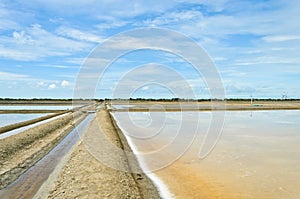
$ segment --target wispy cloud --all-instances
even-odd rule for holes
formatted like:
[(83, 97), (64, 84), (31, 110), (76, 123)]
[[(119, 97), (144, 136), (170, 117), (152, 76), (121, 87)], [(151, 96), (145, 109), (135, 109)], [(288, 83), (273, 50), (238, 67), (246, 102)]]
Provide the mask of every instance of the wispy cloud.
[(300, 40), (300, 35), (278, 35), (276, 36), (268, 36), (261, 38), (265, 41), (268, 42), (281, 42), (295, 40)]
[(20, 80), (27, 80), (31, 78), (27, 75), (15, 73), (3, 72), (0, 71), (1, 82), (2, 81), (9, 81), (13, 80), (11, 81)]
[(2, 47), (0, 45), (0, 57), (9, 59), (22, 60), (38, 60), (45, 57), (54, 56), (65, 56), (73, 54), (71, 53), (87, 50), (92, 48), (92, 45), (84, 42), (76, 41), (62, 37), (56, 35), (42, 28), (42, 26), (38, 24), (35, 24), (30, 27), (18, 32), (19, 31), (14, 31), (11, 36), (0, 36), (0, 40)]
[(70, 84), (68, 81), (64, 80), (61, 82), (61, 87), (63, 87), (64, 88), (69, 86)]
[(56, 88), (56, 84), (51, 84), (47, 87), (50, 89), (55, 89)]
[(72, 39), (78, 40), (80, 41), (84, 41), (96, 43), (101, 43), (99, 42), (103, 41), (103, 38), (97, 35), (93, 34), (89, 32), (84, 32), (77, 29), (65, 27), (59, 27), (56, 32), (60, 35), (68, 37)]
[[(72, 87), (79, 68), (94, 47), (114, 35), (133, 28), (148, 27), (155, 27), (168, 28), (179, 32), (191, 38), (205, 49), (215, 62), (226, 87), (230, 95), (247, 95), (255, 87), (255, 94), (273, 94), (286, 87), (299, 98), (299, 77), (300, 27), (298, 22), (300, 18), (300, 1), (295, 0), (287, 1), (283, 0), (269, 1), (233, 0), (221, 0), (217, 1), (205, 0), (188, 0), (160, 1), (134, 0), (129, 3), (121, 0), (111, 1), (107, 0), (43, 1), (38, 0), (26, 1), (16, 0), (14, 1), (0, 1), (0, 67), (5, 68), (0, 74), (2, 80), (9, 80), (2, 87), (1, 93), (8, 93), (7, 85), (24, 90), (47, 96), (47, 92), (64, 94), (65, 90)], [(166, 38), (162, 35), (153, 35), (153, 40), (146, 40), (142, 35), (135, 37), (120, 38), (113, 43), (106, 55), (117, 54), (119, 50), (140, 48), (158, 42), (165, 45), (178, 38)], [(122, 71), (112, 71), (116, 74), (128, 70), (135, 66), (150, 60), (150, 56), (139, 54), (143, 59), (138, 61), (122, 58), (116, 63), (122, 66)], [(174, 68), (184, 65), (184, 60), (166, 53), (164, 64)], [(118, 78), (110, 76), (111, 83), (107, 88), (106, 92), (111, 91)], [(188, 83), (193, 83), (193, 88), (204, 88), (203, 85), (197, 87), (195, 79), (187, 78)], [(178, 41), (178, 45), (182, 51), (187, 51), (182, 42)], [(282, 84), (273, 79), (279, 79), (287, 85)], [(179, 70), (180, 73), (189, 74), (184, 70)], [(39, 93), (38, 88), (46, 93)], [(174, 85), (179, 83), (173, 80)], [(148, 86), (144, 85), (144, 90)]]

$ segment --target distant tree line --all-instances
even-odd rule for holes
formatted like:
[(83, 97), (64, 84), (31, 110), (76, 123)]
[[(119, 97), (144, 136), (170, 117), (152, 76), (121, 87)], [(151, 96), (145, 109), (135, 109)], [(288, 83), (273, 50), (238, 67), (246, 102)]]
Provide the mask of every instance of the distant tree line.
[(96, 100), (103, 101), (103, 99), (82, 99), (84, 98), (76, 99), (61, 99), (45, 98), (34, 98), (30, 99), (26, 98), (0, 98), (0, 101), (71, 101), (69, 102), (74, 101), (87, 101)]
[[(133, 98), (126, 99), (118, 98), (109, 99), (111, 98), (106, 98), (103, 100), (108, 101), (126, 101), (130, 100), (131, 101), (152, 101), (171, 102), (183, 102), (188, 101), (193, 102), (197, 102), (216, 101), (249, 101), (252, 99), (248, 98), (235, 98), (217, 99), (191, 99), (173, 98)], [(299, 101), (300, 99), (282, 99), (264, 98), (254, 98), (251, 100), (256, 101)]]
[[(20, 98), (16, 99), (12, 98), (0, 98), (0, 101), (22, 101), (29, 102), (40, 101), (38, 102), (47, 101), (59, 101), (63, 102), (82, 101), (96, 101), (100, 102), (105, 101), (129, 101), (127, 100), (134, 101), (151, 101), (172, 102), (185, 102), (187, 101), (194, 102), (217, 101), (225, 101), (223, 100), (230, 101), (248, 101), (251, 99), (249, 98), (229, 98), (222, 100), (224, 99), (193, 99), (173, 98), (131, 98), (127, 99), (117, 98), (110, 99), (112, 98), (98, 99), (82, 99), (84, 98), (76, 99), (62, 99), (42, 98), (34, 98), (30, 99), (24, 98)], [(299, 101), (300, 99), (288, 99), (268, 98), (254, 98), (251, 100), (256, 101)]]
[(0, 98), (1, 101), (13, 101), (11, 100), (16, 101), (72, 101), (72, 99), (60, 99), (44, 98), (30, 98), (32, 99), (24, 98)]

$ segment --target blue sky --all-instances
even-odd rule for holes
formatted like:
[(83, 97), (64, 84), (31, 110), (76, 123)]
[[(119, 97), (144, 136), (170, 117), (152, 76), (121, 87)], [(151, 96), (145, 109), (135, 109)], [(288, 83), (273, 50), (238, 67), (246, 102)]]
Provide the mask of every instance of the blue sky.
[[(18, 0), (0, 0), (0, 98), (72, 98), (74, 85), (81, 66), (92, 50), (107, 39), (115, 35), (135, 28), (152, 27), (167, 28), (188, 36), (204, 48), (214, 62), (218, 70), (224, 86), (227, 98), (248, 98), (252, 95), (257, 98), (281, 98), (283, 93), (287, 93), (289, 98), (300, 98), (300, 1), (296, 0), (287, 1), (283, 0), (221, 0), (217, 1), (203, 0), (146, 1), (96, 0), (53, 1), (39, 0), (24, 1)], [(207, 87), (202, 79), (189, 64), (175, 56), (164, 52), (144, 51), (131, 53), (122, 57), (113, 64), (109, 68), (100, 80), (94, 96), (98, 98), (111, 97), (115, 87), (123, 76), (129, 71), (142, 64), (153, 63), (166, 65), (181, 74), (192, 87), (197, 97), (210, 97)], [(171, 93), (165, 87), (158, 85), (144, 85), (135, 92), (132, 97), (172, 97)], [(162, 67), (155, 67), (156, 73), (147, 71), (138, 75), (145, 75), (158, 74)], [(177, 81), (170, 77), (170, 81)]]

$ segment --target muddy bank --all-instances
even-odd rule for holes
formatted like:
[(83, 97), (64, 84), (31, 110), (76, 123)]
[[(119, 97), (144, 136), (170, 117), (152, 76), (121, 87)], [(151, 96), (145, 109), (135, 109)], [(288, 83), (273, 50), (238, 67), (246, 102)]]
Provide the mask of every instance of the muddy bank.
[(0, 160), (1, 164), (0, 171), (0, 189), (6, 186), (13, 181), (24, 172), (33, 165), (52, 149), (74, 128), (74, 122), (78, 122), (83, 119), (85, 115), (81, 113), (71, 113), (63, 117), (56, 119), (52, 121), (35, 127), (18, 134), (5, 138), (0, 140)]
[[(99, 133), (99, 125), (101, 125), (101, 130), (107, 137), (111, 143), (120, 148), (126, 150), (131, 150), (126, 140), (123, 135), (115, 124), (107, 110), (102, 109), (96, 113), (96, 118), (91, 123), (87, 130), (84, 134), (81, 141), (76, 148), (74, 148), (67, 163), (58, 177), (51, 182), (47, 182), (49, 186), (54, 185), (46, 198), (155, 198), (160, 198), (159, 194), (156, 188), (146, 175), (142, 173), (133, 174), (130, 172), (125, 172), (117, 170), (105, 165), (91, 154), (86, 145), (85, 141), (94, 137)], [(112, 162), (130, 170), (131, 167), (138, 165), (137, 161), (133, 162), (129, 162), (125, 154), (121, 158), (112, 152), (114, 151), (109, 152), (110, 148), (105, 148), (106, 146), (99, 143), (98, 147), (100, 151), (105, 151), (109, 155)], [(37, 198), (44, 198), (43, 196), (37, 196)]]

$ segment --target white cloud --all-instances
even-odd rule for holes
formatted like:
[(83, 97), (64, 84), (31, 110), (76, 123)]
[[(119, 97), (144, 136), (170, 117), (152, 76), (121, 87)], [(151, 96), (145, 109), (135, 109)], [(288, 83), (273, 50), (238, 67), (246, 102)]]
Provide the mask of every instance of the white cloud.
[(28, 80), (29, 78), (29, 76), (28, 75), (13, 73), (5, 72), (1, 72), (0, 70), (0, 79), (3, 80), (7, 81), (14, 80), (12, 81), (19, 80)]
[(23, 1), (19, 0), (21, 4), (26, 5), (29, 7), (36, 6), (42, 7), (43, 9), (60, 14), (71, 15), (86, 15), (95, 17), (96, 16), (106, 16), (127, 17), (131, 17), (147, 13), (151, 13), (162, 12), (178, 3), (174, 1), (166, 1), (154, 0), (150, 1), (144, 0), (133, 0), (129, 3), (125, 1), (121, 0), (100, 0), (102, 1), (94, 0), (84, 0), (64, 1), (56, 0), (48, 1), (34, 0), (23, 3)]
[(165, 13), (162, 15), (155, 18), (149, 19), (149, 18), (143, 21), (146, 25), (155, 26), (167, 25), (170, 26), (184, 23), (186, 21), (190, 23), (194, 23), (198, 20), (202, 19), (203, 17), (202, 13), (198, 11), (194, 11), (190, 10), (191, 11), (177, 11), (166, 13)]
[[(8, 59), (17, 60), (30, 60), (37, 59), (38, 57), (38, 55), (32, 52), (26, 51), (22, 51), (16, 48), (12, 49), (5, 47), (1, 47), (0, 45), (0, 57)], [(1, 42), (1, 38), (0, 36), (0, 40)]]
[(4, 30), (16, 28), (18, 27), (17, 23), (13, 22), (15, 21), (8, 20), (4, 18), (0, 17), (0, 30)]
[(300, 35), (278, 35), (276, 36), (268, 36), (261, 38), (265, 41), (268, 42), (281, 42), (295, 40), (300, 40)]
[[(300, 18), (300, 1), (294, 0), (262, 1), (253, 3), (249, 0), (245, 1), (225, 0), (214, 1), (208, 0), (188, 0), (158, 1), (134, 0), (130, 3), (120, 0), (105, 0), (45, 1), (38, 0), (26, 1), (16, 0), (13, 4), (9, 1), (0, 2), (0, 57), (4, 64), (7, 59), (14, 64), (13, 60), (30, 61), (21, 63), (26, 73), (34, 76), (29, 76), (16, 73), (0, 73), (1, 80), (6, 78), (10, 80), (23, 80), (30, 83), (38, 88), (38, 81), (43, 81), (44, 85), (39, 86), (45, 90), (53, 84), (57, 90), (63, 88), (63, 81), (47, 80), (49, 78), (57, 79), (57, 77), (73, 82), (75, 71), (73, 65), (78, 66), (82, 64), (86, 55), (97, 43), (102, 42), (103, 38), (130, 28), (155, 26), (168, 28), (184, 34), (192, 38), (203, 46), (216, 62), (220, 71), (233, 68), (231, 76), (225, 73), (225, 80), (248, 76), (233, 84), (235, 88), (231, 87), (233, 91), (239, 92), (247, 89), (247, 85), (242, 87), (243, 81), (255, 83), (253, 76), (241, 75), (246, 74), (250, 71), (260, 71), (262, 77), (267, 75), (270, 79), (275, 73), (286, 72), (286, 67), (291, 66), (291, 77), (295, 77), (295, 68), (299, 68), (300, 34), (300, 27), (298, 22)], [(129, 44), (131, 49), (151, 45), (152, 42), (143, 41), (143, 35), (138, 38), (122, 38), (121, 42), (112, 43), (112, 47), (107, 53), (124, 49), (128, 49)], [(43, 70), (59, 71), (53, 77), (45, 76), (36, 78), (30, 70), (38, 64), (43, 67), (49, 66)], [(168, 39), (164, 39), (162, 34), (162, 38), (153, 36), (162, 43), (168, 43)], [(59, 56), (64, 60), (54, 59), (46, 59)], [(295, 80), (286, 79), (284, 82)], [(60, 70), (52, 68), (66, 68)], [(273, 67), (270, 69), (266, 70), (266, 67)], [(43, 18), (37, 17), (43, 14)], [(183, 45), (179, 41), (177, 45)], [(135, 63), (127, 63), (128, 66)], [(296, 83), (290, 85), (296, 87)], [(174, 60), (175, 56), (169, 59)], [(51, 15), (51, 19), (46, 18)], [(238, 37), (242, 34), (242, 39)], [(278, 66), (275, 70), (273, 66)], [(177, 38), (168, 38), (172, 40)], [(27, 67), (30, 63), (31, 67)]]
[(58, 36), (42, 28), (39, 24), (35, 24), (20, 31), (15, 31), (12, 33), (12, 37), (6, 36), (0, 36), (0, 53), (0, 57), (5, 58), (17, 60), (38, 60), (44, 57), (55, 56), (65, 56), (74, 54), (76, 52), (88, 51), (92, 49), (93, 46), (89, 43), (81, 41), (77, 41)]
[(77, 65), (82, 65), (84, 62), (85, 60), (84, 56), (83, 58), (74, 57), (72, 58), (68, 58), (65, 60), (68, 64), (69, 63)]
[(64, 80), (61, 82), (61, 86), (64, 88), (70, 85), (70, 83), (68, 81)]
[(0, 2), (0, 30), (9, 30), (18, 29), (20, 26), (13, 20), (13, 16), (20, 16), (21, 13), (19, 12), (8, 9), (5, 7), (4, 3)]
[(37, 86), (38, 86), (42, 87), (46, 85), (46, 83), (42, 81), (38, 81), (40, 82), (37, 82)]
[(56, 84), (50, 84), (48, 88), (49, 89), (55, 89), (56, 88)]
[(206, 0), (175, 0), (178, 2), (184, 3), (199, 4), (207, 6), (207, 9), (211, 11), (218, 12), (220, 12), (224, 10), (226, 5), (230, 0), (220, 0), (216, 1)]
[(29, 35), (26, 35), (24, 31), (16, 32), (15, 30), (13, 33), (13, 39), (17, 42), (15, 43), (26, 44), (33, 42), (33, 41)]
[(300, 64), (300, 58), (292, 57), (284, 57), (286, 58), (271, 56), (259, 56), (255, 58), (250, 58), (238, 60), (236, 60), (236, 62), (232, 64), (235, 65), (241, 65), (239, 66), (247, 65), (251, 65), (268, 64)]
[[(5, 83), (9, 82), (13, 84), (15, 84), (17, 83), (21, 85), (24, 84), (29, 85), (36, 88), (38, 87), (41, 88), (45, 88), (52, 89), (57, 88), (57, 83), (58, 85), (59, 81), (47, 79), (40, 79), (34, 78), (28, 75), (16, 73), (6, 72), (0, 71), (0, 81), (4, 81)], [(62, 87), (65, 87), (70, 86), (70, 82), (64, 80), (60, 83)]]
[(145, 91), (149, 89), (149, 86), (144, 86), (140, 89), (144, 91)]
[(89, 32), (84, 32), (80, 30), (66, 27), (59, 27), (56, 32), (60, 35), (68, 37), (74, 39), (78, 40), (91, 42), (95, 43), (99, 43), (104, 40), (103, 39), (103, 38), (95, 34), (93, 34)]
[[(143, 21), (145, 25), (163, 26), (177, 30), (194, 38), (198, 38), (202, 39), (206, 37), (213, 39), (223, 40), (227, 35), (242, 34), (249, 34), (270, 36), (277, 35), (295, 34), (299, 36), (300, 30), (297, 22), (300, 20), (299, 14), (299, 1), (294, 1), (284, 2), (280, 1), (262, 2), (256, 2), (254, 7), (252, 2), (248, 1), (231, 1), (227, 0), (221, 1), (216, 1), (202, 0), (197, 1), (179, 1), (183, 3), (186, 2), (205, 5), (207, 10), (226, 10), (231, 12), (221, 12), (217, 14), (209, 15), (205, 15), (200, 11), (196, 9), (191, 9), (187, 10), (181, 9), (174, 9), (169, 12), (164, 12), (161, 16), (151, 17)], [(242, 7), (247, 9), (239, 9)]]
[(101, 16), (99, 17), (98, 17), (102, 22), (95, 26), (97, 27), (99, 31), (107, 30), (108, 29), (121, 27), (127, 25), (131, 23), (127, 20), (123, 20), (118, 18), (110, 17), (108, 18)]

